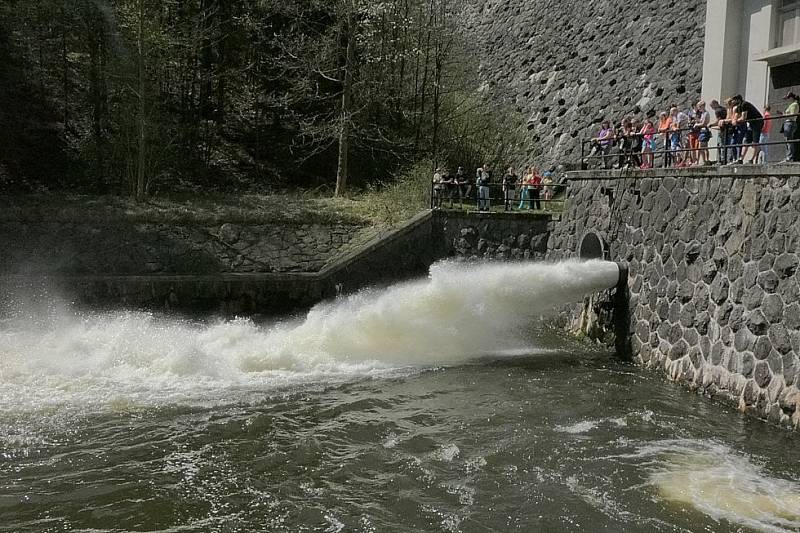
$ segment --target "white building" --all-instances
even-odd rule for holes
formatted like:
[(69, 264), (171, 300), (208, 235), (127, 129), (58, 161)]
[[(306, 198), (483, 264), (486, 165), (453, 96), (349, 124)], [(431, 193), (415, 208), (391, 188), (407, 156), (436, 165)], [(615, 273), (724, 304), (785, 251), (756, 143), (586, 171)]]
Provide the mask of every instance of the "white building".
[(703, 61), (703, 98), (707, 101), (714, 99), (720, 100), (736, 94), (741, 94), (760, 109), (769, 102), (774, 111), (783, 110), (786, 104), (782, 97), (790, 90), (800, 93), (800, 0), (707, 0), (705, 48)]

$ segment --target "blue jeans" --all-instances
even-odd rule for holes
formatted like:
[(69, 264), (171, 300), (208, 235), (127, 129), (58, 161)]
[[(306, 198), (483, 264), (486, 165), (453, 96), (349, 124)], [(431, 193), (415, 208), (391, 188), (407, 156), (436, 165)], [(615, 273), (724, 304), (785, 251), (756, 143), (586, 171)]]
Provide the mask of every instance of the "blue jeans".
[(518, 209), (523, 209), (524, 206), (527, 205), (527, 209), (530, 209), (530, 203), (529, 198), (530, 200), (529, 192), (527, 187), (523, 186), (520, 192), (520, 201)]
[(487, 186), (478, 186), (478, 197), (477, 206), (479, 210), (484, 209), (489, 209), (490, 205), (490, 188)]

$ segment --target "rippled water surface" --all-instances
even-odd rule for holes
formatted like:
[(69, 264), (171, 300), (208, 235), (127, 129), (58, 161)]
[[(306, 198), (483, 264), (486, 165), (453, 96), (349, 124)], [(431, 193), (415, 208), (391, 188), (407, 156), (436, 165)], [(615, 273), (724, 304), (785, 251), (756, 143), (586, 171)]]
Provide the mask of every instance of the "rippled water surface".
[[(560, 303), (559, 284), (576, 276), (584, 286), (560, 292), (574, 296), (614, 284), (614, 271), (602, 274), (571, 265), (560, 279), (554, 267), (498, 267), (460, 272), (457, 267), (442, 267), (429, 281), (362, 295), (313, 311), (304, 322), (261, 326), (245, 321), (197, 323), (133, 313), (83, 315), (65, 312), (0, 320), (0, 531), (252, 531), (399, 532), (566, 531), (800, 531), (800, 448), (797, 435), (753, 420), (666, 382), (660, 377), (530, 325), (545, 301)], [(492, 299), (463, 277), (497, 277)]]
[(335, 384), (305, 384), (268, 392), (231, 388), (228, 401), (215, 401), (213, 405), (111, 406), (106, 413), (67, 409), (2, 415), (2, 453), (0, 464), (0, 531), (122, 530), (141, 531), (698, 531), (796, 530), (800, 525), (797, 440), (793, 435), (748, 419), (607, 357), (566, 352), (497, 358), (460, 366), (386, 371), (384, 376), (361, 377)]

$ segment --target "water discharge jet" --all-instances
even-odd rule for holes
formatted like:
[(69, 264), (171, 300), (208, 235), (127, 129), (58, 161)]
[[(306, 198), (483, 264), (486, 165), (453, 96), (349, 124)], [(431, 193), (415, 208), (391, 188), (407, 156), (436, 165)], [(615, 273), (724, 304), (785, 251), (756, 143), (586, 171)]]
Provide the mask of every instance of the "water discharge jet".
[(601, 261), (571, 261), (550, 264), (522, 263), (471, 264), (446, 262), (433, 265), (428, 278), (380, 289), (368, 290), (314, 307), (302, 321), (260, 327), (244, 319), (207, 325), (132, 313), (61, 317), (46, 324), (35, 325), (21, 321), (0, 324), (0, 382), (11, 395), (3, 399), (6, 405), (35, 398), (50, 399), (66, 395), (65, 401), (84, 390), (95, 391), (100, 402), (132, 393), (135, 397), (183, 395), (195, 388), (223, 388), (229, 384), (269, 386), (295, 380), (307, 380), (335, 374), (362, 375), (378, 370), (457, 363), (505, 350), (535, 348), (525, 334), (535, 320), (556, 315), (566, 305), (581, 301), (588, 294), (616, 286), (621, 275), (617, 264)]

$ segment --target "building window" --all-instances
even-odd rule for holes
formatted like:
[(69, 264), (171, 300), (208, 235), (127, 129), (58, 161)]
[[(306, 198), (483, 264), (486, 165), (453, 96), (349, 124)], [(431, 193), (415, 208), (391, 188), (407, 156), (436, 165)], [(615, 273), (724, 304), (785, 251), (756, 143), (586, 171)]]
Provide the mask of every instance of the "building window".
[(777, 47), (787, 46), (800, 43), (800, 0), (780, 0), (778, 8)]

